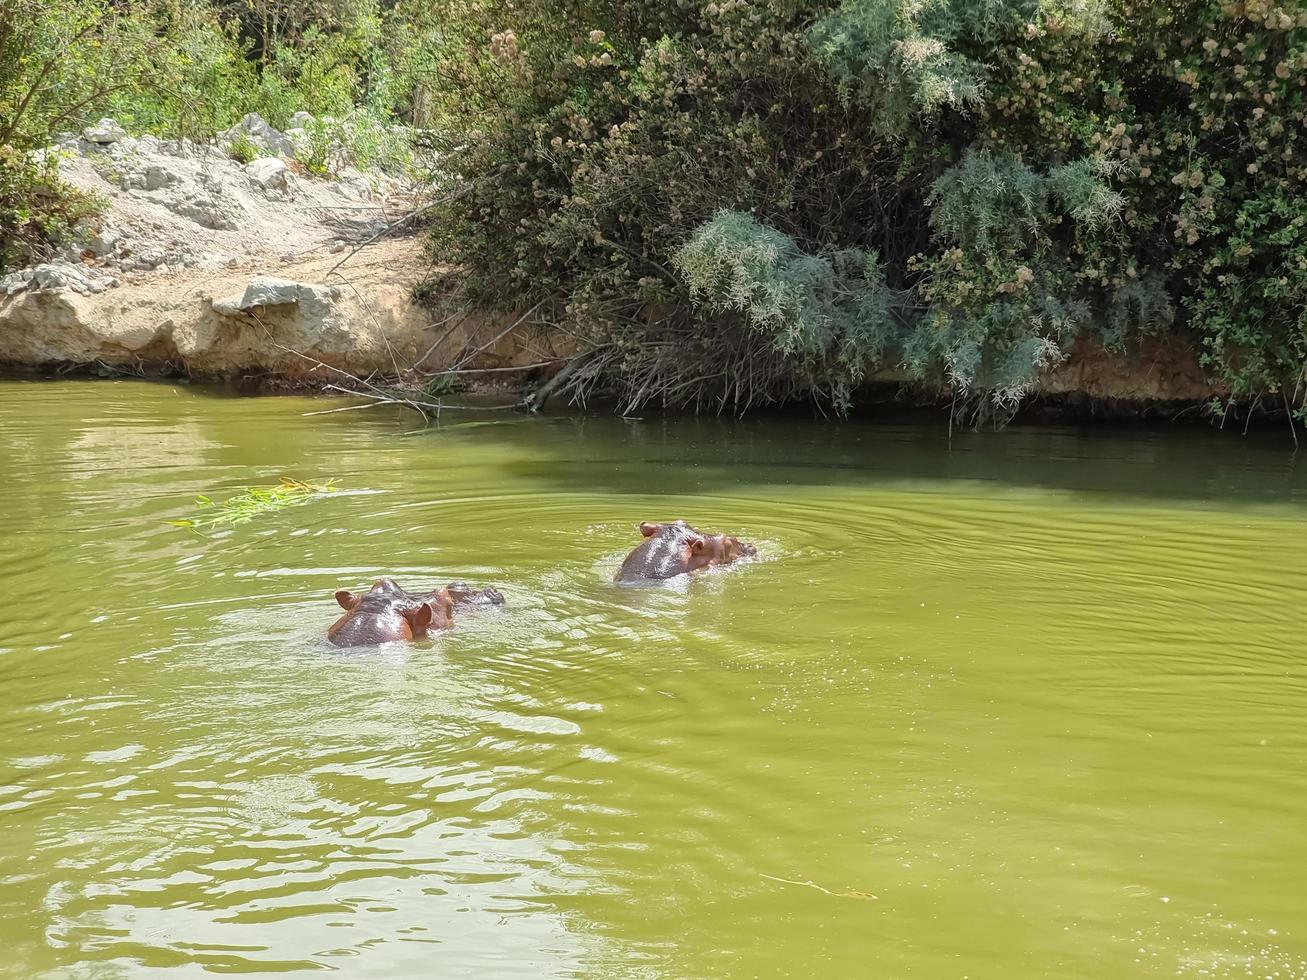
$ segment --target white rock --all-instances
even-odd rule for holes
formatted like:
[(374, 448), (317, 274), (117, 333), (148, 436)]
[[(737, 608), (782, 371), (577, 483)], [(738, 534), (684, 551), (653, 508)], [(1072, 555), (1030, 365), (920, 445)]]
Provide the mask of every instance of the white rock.
[(138, 254), (137, 258), (136, 267), (142, 270), (150, 270), (156, 268), (165, 262), (165, 254), (163, 250), (159, 248), (148, 248)]
[(98, 123), (83, 130), (82, 136), (87, 141), (94, 144), (107, 145), (115, 143), (125, 138), (128, 134), (116, 121), (110, 118), (102, 118)]
[(216, 230), (236, 230), (237, 224), (219, 203), (209, 198), (201, 197), (195, 197), (172, 203), (169, 209), (203, 227)]
[(302, 129), (315, 121), (315, 117), (311, 114), (305, 111), (298, 111), (292, 115), (289, 124), (290, 128)]
[(194, 155), (195, 146), (187, 137), (177, 140), (169, 140), (160, 142), (158, 146), (158, 152), (164, 154), (181, 158), (187, 158)]
[(242, 294), (231, 295), (213, 302), (213, 309), (220, 314), (231, 316), (261, 307), (296, 305), (316, 316), (322, 316), (340, 294), (337, 288), (282, 279), (266, 276), (256, 276), (250, 280)]
[(148, 191), (153, 191), (177, 184), (181, 182), (181, 177), (175, 173), (159, 165), (147, 165), (132, 181), (133, 186), (139, 186)]
[(88, 236), (85, 246), (97, 257), (103, 257), (112, 253), (123, 237), (115, 229), (106, 226)]
[(260, 158), (250, 162), (244, 169), (247, 176), (253, 184), (265, 189), (274, 189), (284, 191), (288, 189), (286, 164), (280, 158)]
[(110, 158), (116, 161), (125, 162), (135, 162), (139, 156), (139, 150), (137, 141), (130, 137), (125, 136), (104, 147)]
[(83, 294), (98, 293), (104, 288), (97, 276), (81, 264), (62, 261), (56, 261), (35, 266), (30, 272), (28, 278), (32, 287), (38, 289), (70, 289)]
[(294, 156), (294, 146), (291, 140), (284, 134), (273, 127), (257, 113), (250, 113), (242, 118), (241, 122), (221, 135), (229, 143), (239, 135), (243, 135), (258, 146), (267, 151), (288, 156)]

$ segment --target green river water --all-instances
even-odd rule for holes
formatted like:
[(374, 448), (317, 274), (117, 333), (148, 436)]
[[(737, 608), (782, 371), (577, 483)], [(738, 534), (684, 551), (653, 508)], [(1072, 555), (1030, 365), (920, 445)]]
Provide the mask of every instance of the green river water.
[[(439, 429), (387, 410), (303, 417), (344, 402), (296, 397), (247, 399), (147, 382), (0, 382), (0, 582), (0, 974), (32, 978), (336, 970), (348, 977), (824, 978), (1307, 977), (1307, 462), (1280, 432), (1022, 430), (948, 435), (943, 425), (449, 415)], [(422, 588), (458, 577), (501, 587), (509, 605), (423, 643), (340, 652), (321, 639), (338, 614), (331, 594), (384, 575)], [(665, 588), (617, 588), (610, 578), (643, 521), (678, 518), (757, 541), (761, 560)], [(193, 515), (196, 494), (220, 498), (282, 477), (337, 479), (342, 492), (204, 537), (163, 523)]]

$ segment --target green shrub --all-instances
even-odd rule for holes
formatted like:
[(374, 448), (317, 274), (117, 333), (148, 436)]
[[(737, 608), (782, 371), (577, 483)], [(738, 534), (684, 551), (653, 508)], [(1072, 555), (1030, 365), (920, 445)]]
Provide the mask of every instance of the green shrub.
[(0, 120), (0, 142), (23, 150), (45, 145), (59, 130), (79, 128), (106, 108), (117, 93), (151, 87), (165, 42), (155, 34), (155, 24), (147, 12), (131, 17), (103, 0), (6, 0), (0, 7)]
[(396, 128), (386, 119), (366, 110), (358, 110), (341, 119), (329, 117), (313, 119), (307, 123), (297, 149), (297, 157), (310, 173), (320, 176), (334, 175), (345, 168), (376, 169), (392, 173), (407, 173), (412, 165), (414, 157), (411, 137), (406, 130)]
[(674, 255), (674, 263), (688, 284), (691, 299), (711, 313), (740, 312), (753, 329), (765, 335), (777, 352), (827, 372), (839, 372), (838, 384), (857, 383), (868, 363), (876, 363), (898, 338), (892, 297), (885, 283), (883, 270), (875, 253), (851, 249), (820, 255), (802, 253), (792, 238), (738, 212), (724, 211), (698, 229), (687, 244)]
[(59, 179), (57, 162), (53, 154), (39, 156), (20, 151), (8, 145), (0, 145), (0, 269), (10, 266), (22, 266), (45, 257), (52, 245), (71, 239), (76, 225), (102, 211), (105, 201), (76, 190)]
[[(544, 300), (596, 349), (596, 369), (583, 374), (644, 400), (705, 402), (733, 383), (729, 365), (750, 357), (757, 397), (836, 396), (874, 366), (897, 366), (922, 379), (939, 379), (1002, 414), (1082, 336), (1119, 350), (1147, 331), (1196, 339), (1215, 378), (1249, 397), (1275, 392), (1301, 406), (1307, 397), (1307, 221), (1300, 204), (1307, 180), (1307, 12), (1285, 0), (1037, 0), (882, 0), (738, 2), (557, 5), (528, 0), (511, 8), (451, 0), (434, 6), (419, 30), (440, 30), (426, 67), (451, 85), (430, 111), (460, 149), (446, 160), (446, 177), (467, 187), (437, 218), (432, 251), (461, 263), (474, 298)], [(696, 366), (694, 385), (667, 384), (670, 350)], [(876, 254), (875, 276), (858, 276), (855, 257)], [(846, 299), (876, 296), (873, 315)]]
[(252, 140), (243, 132), (237, 131), (227, 144), (226, 151), (233, 160), (243, 165), (247, 164), (265, 154), (262, 148)]
[(131, 131), (205, 139), (231, 126), (253, 108), (259, 82), (256, 67), (247, 57), (247, 43), (240, 39), (235, 22), (222, 20), (215, 9), (197, 3), (154, 16), (154, 29), (169, 41), (159, 52), (146, 83), (114, 92), (105, 110)]

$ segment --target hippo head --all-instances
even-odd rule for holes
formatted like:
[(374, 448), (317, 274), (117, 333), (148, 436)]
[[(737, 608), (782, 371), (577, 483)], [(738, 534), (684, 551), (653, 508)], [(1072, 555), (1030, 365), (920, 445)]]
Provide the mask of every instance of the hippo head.
[(422, 638), (428, 631), (447, 628), (453, 622), (454, 600), (446, 588), (421, 597), (410, 595), (392, 579), (384, 578), (375, 582), (368, 592), (361, 594), (342, 589), (335, 593), (336, 600), (345, 613), (328, 632), (328, 639), (340, 646), (349, 646), (387, 642), (401, 639)]
[(757, 553), (756, 546), (724, 533), (716, 535), (706, 534), (682, 520), (668, 523), (657, 523), (645, 522), (640, 525), (641, 534), (646, 538), (655, 538), (665, 542), (684, 554), (682, 571), (691, 572), (708, 566), (729, 564), (746, 557), (755, 557)]
[(461, 609), (477, 607), (499, 606), (505, 604), (505, 598), (499, 590), (489, 587), (477, 589), (462, 581), (451, 582), (443, 591), (447, 591), (454, 603), (455, 607)]

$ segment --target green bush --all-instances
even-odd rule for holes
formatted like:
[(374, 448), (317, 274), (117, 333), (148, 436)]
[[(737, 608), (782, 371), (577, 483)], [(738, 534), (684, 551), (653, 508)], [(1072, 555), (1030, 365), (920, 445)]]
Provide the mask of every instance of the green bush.
[(246, 165), (263, 155), (264, 151), (243, 132), (237, 131), (227, 144), (226, 149), (228, 156), (238, 163)]
[[(426, 69), (449, 83), (432, 101), (431, 115), (460, 149), (445, 162), (450, 183), (467, 187), (437, 218), (432, 251), (460, 263), (473, 296), (492, 303), (507, 294), (547, 303), (595, 348), (597, 369), (582, 374), (628, 392), (629, 400), (740, 404), (730, 389), (739, 370), (752, 374), (749, 401), (807, 393), (836, 399), (874, 367), (898, 367), (921, 379), (939, 379), (1002, 414), (1082, 336), (1121, 349), (1144, 332), (1177, 333), (1200, 343), (1213, 375), (1247, 397), (1279, 392), (1299, 406), (1307, 395), (1307, 216), (1303, 215), (1307, 12), (1275, 0), (1097, 0), (853, 0), (561, 5), (526, 0), (511, 9), (461, 0), (433, 6), (419, 28), (439, 32)], [(674, 379), (673, 352), (692, 369), (693, 385)], [(846, 257), (877, 255), (871, 277)], [(846, 299), (875, 296), (874, 316)]]
[(214, 9), (201, 5), (189, 5), (171, 13), (159, 12), (152, 18), (155, 32), (167, 39), (143, 82), (115, 92), (104, 109), (131, 132), (206, 138), (229, 127), (255, 106), (254, 95), (260, 83), (256, 67), (247, 57), (247, 49), (233, 21), (223, 21)]
[(316, 118), (307, 123), (297, 150), (297, 157), (310, 172), (318, 176), (327, 176), (339, 173), (343, 168), (377, 169), (393, 173), (406, 173), (412, 165), (414, 157), (412, 140), (406, 131), (394, 128), (388, 119), (364, 109), (352, 112), (341, 119), (330, 117)]
[(73, 189), (59, 179), (57, 163), (53, 155), (41, 157), (18, 150), (8, 145), (0, 145), (0, 268), (25, 265), (45, 257), (51, 245), (70, 239), (78, 223), (99, 213), (105, 207), (102, 200)]

